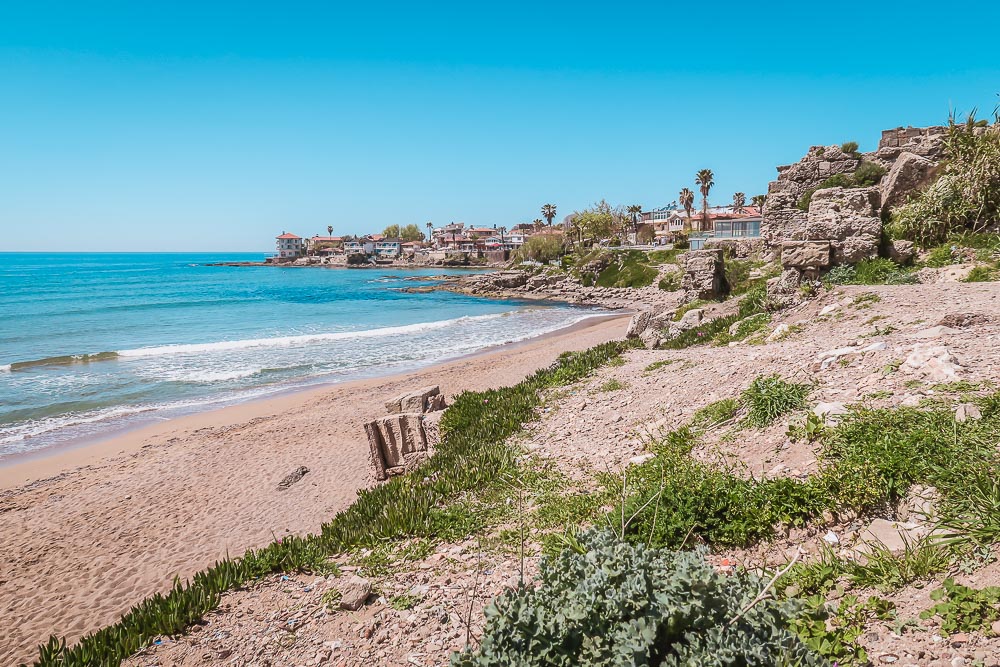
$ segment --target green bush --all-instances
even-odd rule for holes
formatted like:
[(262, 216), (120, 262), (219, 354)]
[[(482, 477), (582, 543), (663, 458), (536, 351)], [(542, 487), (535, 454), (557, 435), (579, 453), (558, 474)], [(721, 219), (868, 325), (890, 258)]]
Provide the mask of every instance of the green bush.
[(795, 410), (803, 409), (808, 406), (806, 399), (811, 389), (810, 385), (796, 384), (787, 382), (777, 375), (757, 377), (741, 395), (742, 402), (748, 409), (743, 421), (743, 425), (755, 428), (761, 428), (771, 425), (781, 416)]
[(601, 271), (594, 283), (600, 287), (633, 288), (645, 287), (652, 284), (658, 274), (657, 269), (649, 265), (647, 255), (639, 251), (630, 250), (628, 251), (615, 253), (607, 267)]
[(915, 271), (912, 267), (901, 267), (890, 259), (882, 258), (864, 260), (854, 265), (842, 265), (834, 267), (822, 279), (828, 284), (859, 285), (888, 285), (915, 284), (919, 281)]
[(668, 666), (695, 665), (733, 666), (822, 665), (827, 663), (811, 651), (787, 626), (803, 609), (797, 601), (765, 599), (750, 605), (765, 584), (759, 577), (743, 573), (728, 575), (717, 572), (698, 552), (672, 552), (621, 542), (611, 532), (584, 532), (575, 547), (542, 564), (540, 585), (506, 593), (495, 600), (486, 610), (487, 621), (480, 649), (454, 655), (452, 667), (520, 667), (543, 666), (616, 667), (620, 665)]
[(958, 123), (951, 117), (945, 137), (945, 157), (939, 178), (927, 188), (893, 211), (887, 229), (892, 237), (910, 239), (925, 247), (940, 243), (956, 232), (968, 231), (979, 232), (1000, 219), (1000, 122), (984, 128), (971, 117), (964, 123)]
[(855, 141), (849, 141), (841, 144), (841, 149), (844, 153), (851, 154), (856, 154), (859, 148), (859, 144)]
[(516, 257), (522, 261), (528, 260), (539, 262), (546, 264), (558, 259), (563, 255), (563, 247), (560, 238), (555, 235), (549, 234), (540, 234), (529, 237), (517, 251)]
[(972, 269), (968, 276), (964, 280), (964, 282), (989, 282), (1000, 281), (1000, 267), (994, 266), (978, 265)]

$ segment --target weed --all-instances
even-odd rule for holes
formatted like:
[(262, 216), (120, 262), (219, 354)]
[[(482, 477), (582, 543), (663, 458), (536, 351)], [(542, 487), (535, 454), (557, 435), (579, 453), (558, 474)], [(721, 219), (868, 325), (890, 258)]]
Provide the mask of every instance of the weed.
[(867, 308), (881, 301), (881, 297), (877, 294), (872, 292), (864, 292), (855, 296), (852, 301), (852, 305), (859, 309)]
[(748, 411), (741, 424), (753, 428), (763, 428), (772, 424), (779, 417), (791, 411), (807, 407), (806, 399), (811, 388), (807, 385), (789, 383), (783, 380), (777, 375), (757, 377), (741, 395), (741, 399)]
[(957, 632), (989, 632), (991, 623), (1000, 619), (1000, 609), (996, 608), (1000, 600), (1000, 587), (989, 587), (979, 590), (955, 583), (954, 578), (947, 578), (942, 583), (942, 588), (936, 590), (931, 593), (931, 599), (937, 603), (920, 614), (920, 619), (940, 618), (942, 635), (947, 636)]
[(895, 591), (909, 584), (927, 579), (932, 575), (945, 571), (950, 565), (950, 555), (945, 547), (925, 541), (912, 542), (906, 540), (903, 553), (898, 555), (891, 552), (884, 544), (876, 543), (870, 548), (864, 565), (856, 563), (850, 567), (850, 578), (855, 585), (864, 588), (876, 588), (885, 592)]
[(626, 385), (617, 379), (613, 378), (601, 384), (598, 388), (598, 392), (607, 392), (618, 391), (626, 388)]
[(422, 598), (420, 596), (406, 593), (392, 597), (389, 601), (389, 606), (398, 611), (405, 611), (411, 609), (421, 602)]
[(680, 360), (676, 359), (665, 359), (650, 363), (644, 369), (644, 373), (651, 373), (656, 371), (667, 366), (677, 363)]
[(996, 266), (976, 265), (969, 274), (963, 281), (968, 283), (981, 282), (991, 282), (1000, 281), (1000, 267)]
[(711, 428), (732, 420), (740, 408), (739, 401), (733, 398), (727, 398), (715, 402), (705, 406), (696, 411), (692, 419), (692, 424), (704, 428)]

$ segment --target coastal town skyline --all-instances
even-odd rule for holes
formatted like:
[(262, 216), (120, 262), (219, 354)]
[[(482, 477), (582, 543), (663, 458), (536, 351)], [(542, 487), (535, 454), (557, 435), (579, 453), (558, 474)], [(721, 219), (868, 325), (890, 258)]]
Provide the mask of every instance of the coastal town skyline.
[[(309, 236), (331, 225), (341, 234), (362, 234), (391, 224), (505, 226), (532, 221), (539, 203), (553, 201), (563, 216), (603, 198), (616, 205), (666, 206), (702, 167), (716, 172), (714, 204), (726, 204), (734, 191), (759, 195), (776, 176), (773, 165), (793, 162), (810, 144), (858, 141), (862, 150), (874, 149), (880, 130), (903, 123), (918, 126), (944, 123), (950, 110), (992, 112), (1000, 70), (989, 39), (965, 39), (961, 72), (931, 50), (916, 49), (905, 58), (886, 60), (891, 40), (877, 40), (879, 31), (904, 20), (910, 33), (955, 29), (963, 19), (914, 4), (869, 6), (821, 16), (806, 8), (765, 11), (723, 3), (716, 8), (732, 29), (712, 28), (711, 49), (667, 48), (663, 46), (706, 20), (700, 8), (633, 5), (612, 15), (594, 5), (466, 9), (445, 5), (417, 9), (399, 5), (345, 10), (307, 3), (285, 14), (259, 4), (242, 11), (224, 2), (200, 9), (162, 5), (82, 7), (34, 3), (2, 10), (0, 50), (6, 65), (0, 76), (8, 103), (0, 107), (0, 136), (6, 148), (0, 166), (0, 217), (7, 229), (0, 251), (269, 251), (274, 228), (294, 228)], [(836, 36), (836, 57), (823, 57), (822, 35)], [(986, 6), (974, 27), (995, 25)], [(639, 31), (646, 26), (663, 26), (650, 36)], [(622, 38), (590, 39), (599, 32)]]

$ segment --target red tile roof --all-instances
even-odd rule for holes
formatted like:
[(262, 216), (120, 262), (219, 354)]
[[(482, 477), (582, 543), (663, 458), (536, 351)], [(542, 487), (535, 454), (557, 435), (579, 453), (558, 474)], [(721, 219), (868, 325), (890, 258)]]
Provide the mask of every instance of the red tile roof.
[(282, 235), (275, 237), (278, 239), (300, 239), (302, 238), (298, 236), (290, 233), (283, 233)]

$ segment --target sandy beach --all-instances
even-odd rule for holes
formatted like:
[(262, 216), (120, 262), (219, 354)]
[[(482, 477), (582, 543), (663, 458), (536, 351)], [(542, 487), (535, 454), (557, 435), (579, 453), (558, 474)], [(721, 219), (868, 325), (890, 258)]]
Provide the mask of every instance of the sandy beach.
[[(53, 633), (71, 640), (114, 621), (132, 605), (153, 592), (166, 590), (174, 576), (186, 577), (227, 554), (237, 554), (288, 533), (310, 533), (350, 503), (368, 481), (368, 458), (362, 423), (384, 412), (383, 400), (405, 390), (437, 383), (446, 395), (515, 383), (527, 374), (552, 362), (563, 350), (582, 349), (623, 335), (627, 317), (599, 318), (556, 334), (405, 374), (341, 384), (194, 415), (139, 429), (109, 440), (22, 461), (0, 468), (0, 550), (5, 564), (0, 579), (0, 665), (33, 659), (35, 646)], [(311, 471), (289, 490), (278, 491), (278, 482), (299, 465)]]

